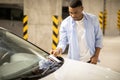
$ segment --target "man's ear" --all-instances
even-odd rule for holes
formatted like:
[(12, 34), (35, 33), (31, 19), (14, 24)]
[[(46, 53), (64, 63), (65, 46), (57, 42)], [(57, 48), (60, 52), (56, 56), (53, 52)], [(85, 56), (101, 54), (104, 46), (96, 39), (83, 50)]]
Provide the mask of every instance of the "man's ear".
[(85, 7), (81, 6), (83, 12), (84, 9), (84, 8)]

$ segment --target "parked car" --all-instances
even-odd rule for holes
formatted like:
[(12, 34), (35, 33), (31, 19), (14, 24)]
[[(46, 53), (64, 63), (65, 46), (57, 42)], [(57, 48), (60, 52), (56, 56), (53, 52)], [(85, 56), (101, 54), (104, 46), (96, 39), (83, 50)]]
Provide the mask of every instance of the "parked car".
[(78, 61), (72, 60), (66, 58), (60, 57), (55, 57), (44, 50), (35, 45), (30, 42), (23, 39), (5, 29), (1, 28), (0, 29), (0, 80), (38, 80), (120, 80), (120, 73), (118, 72), (113, 71), (107, 68), (105, 68), (95, 65)]

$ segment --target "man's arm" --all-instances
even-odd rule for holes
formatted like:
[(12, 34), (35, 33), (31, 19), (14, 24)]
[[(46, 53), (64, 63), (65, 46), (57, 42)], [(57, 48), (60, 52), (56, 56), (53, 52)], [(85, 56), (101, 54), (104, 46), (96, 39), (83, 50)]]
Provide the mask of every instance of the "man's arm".
[(91, 62), (89, 63), (96, 64), (97, 64), (99, 56), (100, 50), (102, 48), (96, 47), (95, 49), (95, 53), (90, 59)]
[(94, 20), (95, 24), (94, 22), (95, 26), (95, 29), (96, 27), (95, 32), (95, 39), (96, 41), (95, 42), (96, 46), (95, 44), (96, 48), (95, 46), (95, 52), (93, 56), (90, 58), (92, 59), (90, 59), (92, 64), (97, 64), (100, 52), (101, 49), (103, 45), (102, 42), (103, 36), (102, 32), (100, 28), (99, 22), (97, 17), (95, 17)]

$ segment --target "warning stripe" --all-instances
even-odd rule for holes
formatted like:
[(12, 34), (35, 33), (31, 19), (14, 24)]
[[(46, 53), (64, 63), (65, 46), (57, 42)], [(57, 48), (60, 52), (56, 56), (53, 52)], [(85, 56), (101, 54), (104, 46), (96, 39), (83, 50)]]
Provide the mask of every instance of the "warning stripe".
[(55, 15), (53, 16), (52, 17), (53, 24), (52, 29), (53, 32), (52, 37), (52, 49), (56, 49), (58, 42), (58, 36), (59, 32), (58, 29), (59, 23), (58, 16)]
[(118, 17), (116, 18), (118, 18), (117, 23), (118, 28), (120, 31), (120, 11), (119, 9), (117, 15), (118, 13)]
[(103, 28), (103, 12), (100, 12), (99, 15), (99, 19), (100, 27)]
[(28, 40), (28, 16), (26, 14), (23, 19), (23, 38), (26, 40)]
[(104, 12), (101, 11), (99, 14), (99, 21), (101, 29), (104, 27), (105, 28), (106, 28), (107, 20), (107, 12), (106, 11)]

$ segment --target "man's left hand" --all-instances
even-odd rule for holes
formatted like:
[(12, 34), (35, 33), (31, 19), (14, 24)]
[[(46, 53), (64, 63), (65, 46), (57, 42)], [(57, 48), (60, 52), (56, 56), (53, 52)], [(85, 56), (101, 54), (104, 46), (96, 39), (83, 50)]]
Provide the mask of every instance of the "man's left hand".
[(92, 56), (90, 59), (90, 63), (93, 64), (97, 64), (98, 60), (98, 57), (96, 56)]

